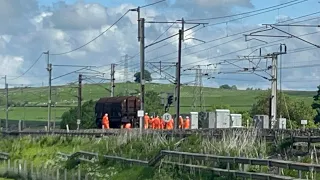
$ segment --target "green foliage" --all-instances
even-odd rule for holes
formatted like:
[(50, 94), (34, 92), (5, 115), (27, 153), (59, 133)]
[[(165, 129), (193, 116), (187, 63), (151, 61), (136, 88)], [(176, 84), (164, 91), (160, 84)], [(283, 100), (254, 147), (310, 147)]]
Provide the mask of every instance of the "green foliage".
[(152, 113), (153, 111), (156, 115), (160, 115), (161, 116), (164, 112), (163, 104), (162, 106), (161, 103), (161, 97), (159, 96), (160, 94), (154, 91), (147, 91), (145, 94), (145, 112)]
[[(85, 102), (82, 106), (81, 121), (80, 128), (83, 129), (87, 129), (94, 128), (96, 127), (95, 122), (95, 108), (94, 110), (95, 105), (95, 101), (90, 100), (90, 101)], [(61, 118), (62, 118), (60, 125), (61, 130), (62, 129), (65, 129), (67, 124), (69, 125), (69, 129), (76, 129), (77, 127), (78, 112), (78, 108), (74, 107), (68, 111), (64, 113), (63, 114)]]
[(213, 105), (206, 111), (215, 111), (217, 109), (230, 109), (228, 110), (232, 111), (232, 109), (230, 105), (224, 104), (222, 105)]
[[(152, 77), (150, 72), (146, 70), (144, 72), (145, 77), (145, 81), (151, 82), (152, 81)], [(134, 74), (134, 78), (135, 78), (134, 82), (139, 83), (140, 83), (140, 72), (138, 72)]]
[(237, 90), (237, 86), (234, 85), (230, 86), (227, 84), (223, 84), (225, 85), (222, 85), (218, 88), (222, 89), (235, 90)]
[[(314, 112), (310, 106), (309, 106), (304, 102), (299, 100), (295, 100), (290, 98), (287, 95), (278, 93), (277, 96), (277, 114), (280, 115), (288, 120), (292, 120), (288, 123), (291, 123), (292, 127), (294, 127), (299, 124), (302, 119), (304, 119), (308, 120), (309, 127), (310, 125), (311, 127), (313, 123), (312, 121), (314, 116)], [(269, 100), (271, 95), (271, 91), (270, 90), (255, 98), (258, 100), (253, 105), (250, 112), (251, 116), (253, 116), (259, 114), (264, 114), (268, 115), (269, 114), (270, 102)]]
[(252, 124), (253, 122), (253, 118), (251, 116), (249, 111), (235, 111), (236, 114), (241, 114), (242, 116), (242, 126), (246, 127), (247, 126)]
[(312, 109), (316, 110), (316, 115), (314, 116), (314, 120), (317, 124), (318, 123), (320, 122), (320, 97), (319, 99), (320, 95), (320, 86), (318, 86), (317, 89), (318, 89), (317, 93), (313, 98)]

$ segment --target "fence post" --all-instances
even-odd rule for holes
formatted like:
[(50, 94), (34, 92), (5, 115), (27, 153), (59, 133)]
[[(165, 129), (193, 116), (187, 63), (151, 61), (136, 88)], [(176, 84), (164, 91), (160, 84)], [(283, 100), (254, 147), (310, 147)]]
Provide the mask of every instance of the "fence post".
[(40, 176), (43, 180), (43, 175), (42, 170), (43, 172), (43, 167), (40, 167)]
[(10, 171), (11, 167), (11, 161), (12, 160), (8, 159), (7, 170), (8, 171)]
[[(311, 164), (313, 164), (314, 160), (314, 152), (312, 149), (311, 151)], [(314, 175), (313, 172), (314, 174), (313, 170), (315, 170), (312, 168), (314, 167), (310, 168), (311, 179), (314, 179)], [(316, 153), (317, 152), (315, 152), (315, 153)]]
[[(302, 177), (302, 171), (300, 170), (298, 171), (299, 179), (303, 178)], [(301, 157), (299, 155), (298, 157), (298, 162), (302, 161), (301, 160)]]
[(38, 180), (39, 172), (39, 167), (36, 167), (36, 177)]
[[(230, 168), (230, 164), (231, 163), (227, 162), (227, 169), (229, 172)], [(228, 151), (227, 156), (230, 157), (230, 153)]]
[(81, 180), (81, 167), (79, 163), (78, 168), (78, 180)]
[(60, 180), (60, 170), (61, 169), (57, 168), (56, 175), (56, 179), (59, 180)]
[(33, 170), (34, 166), (33, 168), (33, 161), (31, 161), (30, 167), (31, 177), (33, 178), (34, 173)]
[(74, 169), (72, 169), (71, 172), (72, 180), (75, 180), (75, 176)]
[(23, 170), (25, 174), (26, 172), (26, 175), (28, 171), (27, 166), (27, 161), (25, 159), (24, 164)]
[(14, 163), (13, 172), (16, 172), (17, 162), (17, 160), (15, 160)]
[[(277, 168), (277, 172), (278, 170), (277, 174), (280, 175), (281, 175), (282, 168), (278, 167)], [(281, 159), (281, 155), (279, 153), (278, 155), (278, 159)]]
[(67, 169), (64, 169), (64, 180), (68, 180), (67, 175)]

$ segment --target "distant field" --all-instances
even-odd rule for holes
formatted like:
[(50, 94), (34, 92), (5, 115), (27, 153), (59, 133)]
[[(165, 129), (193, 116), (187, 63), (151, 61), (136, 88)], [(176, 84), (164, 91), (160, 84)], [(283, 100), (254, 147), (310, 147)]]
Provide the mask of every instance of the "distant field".
[[(9, 113), (9, 119), (20, 120), (29, 120), (46, 121), (48, 114), (48, 108), (42, 107), (11, 107)], [(60, 119), (60, 118), (63, 113), (64, 112), (68, 110), (70, 108), (54, 108), (53, 106), (52, 111), (52, 119)], [(5, 112), (2, 106), (0, 113), (0, 117), (1, 119), (5, 119)]]
[[(217, 105), (223, 105), (227, 104), (238, 110), (249, 110), (252, 105), (255, 101), (255, 98), (264, 91), (252, 90), (226, 90), (214, 88), (204, 88), (203, 90), (204, 102), (206, 106)], [(20, 89), (22, 88), (9, 89), (9, 96), (11, 102), (18, 103), (22, 103), (27, 101), (29, 105), (46, 105), (47, 99), (47, 87), (41, 87), (37, 88), (28, 88)], [(31, 120), (46, 120), (47, 116), (47, 108), (43, 107), (12, 107), (9, 113), (9, 119), (24, 120), (22, 119)], [(77, 97), (76, 99), (77, 92), (76, 85), (67, 85), (69, 86), (57, 87), (53, 87), (52, 96), (53, 101), (57, 102), (57, 106), (77, 106)], [(83, 97), (84, 101), (92, 99), (96, 100), (102, 97), (110, 96), (110, 93), (103, 88), (109, 88), (109, 83), (107, 84), (87, 84), (83, 85)], [(192, 106), (193, 102), (194, 88), (190, 86), (186, 86), (181, 88), (181, 112), (184, 113), (192, 111), (190, 107), (183, 107), (186, 106)], [(316, 92), (300, 91), (289, 91), (284, 92), (293, 98), (302, 100), (309, 104), (312, 102), (312, 98)], [(174, 88), (174, 85), (158, 84), (146, 84), (146, 91), (153, 90), (159, 92), (173, 92)], [(127, 86), (123, 83), (118, 83), (115, 88), (115, 94), (124, 93), (126, 88), (128, 86), (129, 92), (133, 92), (140, 87), (139, 84), (129, 83)], [(52, 109), (52, 118), (56, 117), (58, 119), (61, 117), (62, 113), (69, 109), (67, 107), (58, 107)], [(0, 118), (5, 118), (4, 108), (0, 107), (2, 109), (0, 112)], [(0, 92), (2, 100), (5, 97), (2, 89)], [(173, 112), (173, 108), (170, 110)], [(199, 102), (197, 102), (198, 106)]]

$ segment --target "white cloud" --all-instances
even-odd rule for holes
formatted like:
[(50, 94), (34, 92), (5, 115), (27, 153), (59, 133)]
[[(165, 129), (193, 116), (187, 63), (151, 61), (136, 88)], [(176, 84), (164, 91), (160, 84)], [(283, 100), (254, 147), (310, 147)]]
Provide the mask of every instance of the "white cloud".
[[(53, 53), (68, 52), (90, 41), (108, 28), (127, 10), (136, 6), (129, 3), (122, 4), (117, 7), (105, 7), (101, 4), (80, 2), (73, 4), (67, 4), (63, 2), (55, 3), (53, 7), (39, 9), (36, 0), (2, 0), (0, 4), (0, 20), (9, 26), (0, 26), (0, 65), (1, 75), (17, 76), (24, 72), (33, 62), (41, 52), (49, 50)], [(100, 66), (98, 70), (106, 73), (106, 77), (110, 76), (110, 63), (120, 64), (116, 67), (116, 79), (123, 80), (124, 76), (122, 56), (126, 54), (133, 56), (139, 52), (139, 44), (137, 40), (137, 12), (129, 12), (124, 18), (107, 32), (93, 42), (73, 52), (60, 56), (49, 56), (52, 64), (71, 64)], [(250, 20), (240, 26), (228, 25), (216, 26), (208, 28), (195, 28), (185, 33), (185, 38), (194, 38), (206, 41), (206, 44), (195, 40), (188, 40), (183, 43), (183, 47), (193, 47), (182, 51), (182, 63), (188, 67), (199, 64), (217, 63), (225, 59), (235, 58), (242, 55), (247, 55), (257, 48), (250, 48), (258, 44), (263, 45), (262, 42), (252, 40), (247, 42), (242, 38), (231, 42), (232, 39), (243, 37), (242, 34), (222, 39), (222, 37), (250, 29), (259, 27), (259, 24), (250, 24)], [(174, 21), (183, 17), (187, 19), (201, 17), (208, 17), (226, 15), (232, 13), (234, 7), (254, 8), (250, 0), (228, 0), (220, 1), (198, 0), (178, 0), (173, 4), (159, 4), (156, 9), (151, 7), (142, 9), (141, 16), (151, 21)], [(235, 84), (241, 88), (250, 87), (269, 87), (270, 83), (255, 75), (223, 74), (217, 74), (218, 71), (234, 71), (238, 69), (234, 64), (216, 66), (215, 71), (210, 71), (210, 76), (217, 76), (215, 80), (204, 80), (205, 85), (217, 86), (228, 83)], [(319, 69), (314, 68), (287, 69), (283, 71), (283, 88), (303, 88), (310, 89), (315, 87), (320, 81), (307, 82), (307, 79), (318, 79)], [(146, 61), (160, 61), (177, 62), (177, 49), (178, 43), (175, 37), (146, 49)], [(284, 66), (299, 66), (314, 63), (320, 55), (318, 51), (306, 51), (283, 56)], [(16, 84), (21, 82), (28, 83), (38, 83), (46, 80), (46, 61), (44, 55), (33, 69), (25, 76), (16, 80), (9, 81), (9, 83)], [(151, 43), (171, 25), (169, 24), (152, 24), (146, 23), (146, 45)], [(298, 40), (291, 39), (285, 41), (289, 50), (309, 46), (311, 46)], [(139, 67), (139, 56), (129, 60), (129, 73), (130, 80)], [(316, 31), (315, 28), (291, 28), (284, 28), (292, 33), (299, 35)], [(53, 76), (57, 76), (75, 70), (70, 68), (54, 67)], [(177, 33), (180, 25), (172, 26), (160, 39)], [(54, 82), (64, 83), (77, 80), (75, 74), (60, 79)], [(315, 43), (320, 42), (318, 34), (303, 37)], [(263, 53), (277, 50), (277, 46), (263, 48)], [(242, 67), (249, 67), (248, 61), (235, 62)], [(281, 15), (274, 18), (284, 20), (290, 19), (290, 15)], [(224, 81), (223, 78), (230, 79), (243, 79), (249, 81)], [(184, 82), (195, 79), (191, 76), (182, 78)], [(174, 75), (176, 71), (172, 67), (168, 72)], [(265, 38), (258, 38), (265, 41), (272, 41), (275, 39)], [(267, 33), (282, 34), (274, 30)], [(153, 72), (155, 78), (160, 77), (157, 72)], [(305, 78), (299, 82), (288, 82), (299, 79)], [(264, 64), (260, 63), (260, 67), (267, 67), (264, 60)], [(186, 24), (186, 28), (192, 27)], [(209, 40), (221, 38), (215, 41)], [(25, 2), (22, 7), (21, 1)]]

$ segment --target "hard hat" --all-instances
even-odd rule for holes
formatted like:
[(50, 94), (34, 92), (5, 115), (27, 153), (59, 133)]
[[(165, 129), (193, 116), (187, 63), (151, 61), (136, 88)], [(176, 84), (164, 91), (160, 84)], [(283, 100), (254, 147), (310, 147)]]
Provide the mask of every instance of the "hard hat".
[(147, 115), (149, 113), (144, 113)]
[(108, 115), (106, 112), (105, 115)]
[(189, 116), (186, 116), (186, 118), (189, 118)]
[(181, 117), (183, 116), (178, 116)]

